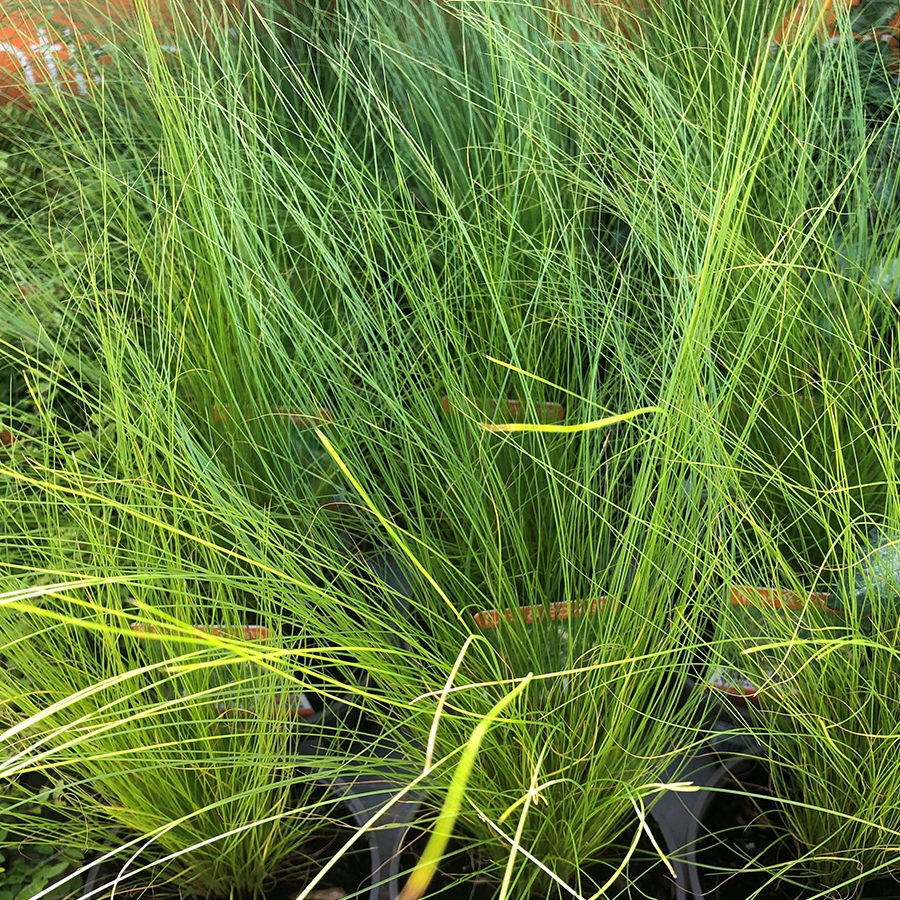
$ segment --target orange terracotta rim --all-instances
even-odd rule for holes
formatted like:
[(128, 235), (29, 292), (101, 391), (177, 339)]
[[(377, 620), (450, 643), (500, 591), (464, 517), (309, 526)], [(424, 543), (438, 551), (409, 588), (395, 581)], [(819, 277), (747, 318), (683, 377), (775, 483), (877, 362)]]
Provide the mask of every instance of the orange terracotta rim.
[[(175, 32), (175, 16), (169, 0), (58, 0), (54, 3), (41, 4), (40, 0), (25, 0), (16, 4), (4, 2), (0, 6), (0, 103), (28, 107), (39, 90), (51, 88), (73, 96), (87, 96), (100, 81), (102, 67), (110, 62), (109, 48), (126, 33), (138, 33), (143, 15), (147, 15), (163, 45)], [(212, 30), (214, 26), (203, 12), (202, 0), (187, 0), (196, 5), (198, 29)], [(221, 8), (237, 8), (237, 0), (223, 0)], [(194, 5), (186, 10), (193, 20)]]
[(551, 603), (545, 605), (522, 606), (517, 609), (489, 610), (476, 613), (474, 617), (476, 626), (481, 630), (497, 629), (501, 623), (532, 625), (535, 621), (564, 621), (596, 615), (603, 612), (608, 602), (606, 596), (589, 600), (569, 602), (564, 601)]
[[(817, 29), (821, 37), (826, 39), (839, 37), (840, 33), (837, 27), (839, 15), (834, 0), (819, 0), (819, 2), (808, 2), (801, 0), (784, 19), (773, 37), (774, 43), (779, 45), (792, 42), (813, 28)], [(897, 13), (884, 25), (866, 31), (854, 32), (854, 37), (860, 41), (877, 41), (885, 43), (891, 48), (893, 55), (900, 55), (900, 8)], [(863, 0), (838, 0), (844, 3), (844, 11), (847, 12), (862, 5)]]

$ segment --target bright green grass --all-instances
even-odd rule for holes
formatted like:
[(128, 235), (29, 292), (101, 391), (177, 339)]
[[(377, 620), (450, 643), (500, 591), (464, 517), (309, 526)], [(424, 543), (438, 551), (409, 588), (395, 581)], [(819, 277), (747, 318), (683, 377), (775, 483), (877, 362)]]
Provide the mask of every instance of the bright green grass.
[[(427, 772), (435, 811), (452, 792), (461, 832), (479, 844), (510, 896), (569, 879), (635, 837), (669, 763), (696, 740), (700, 691), (681, 703), (686, 673), (702, 673), (726, 584), (832, 587), (854, 541), (873, 524), (895, 522), (892, 297), (881, 284), (898, 249), (889, 189), (896, 114), (873, 94), (855, 43), (771, 50), (766, 38), (783, 11), (709, 1), (686, 12), (666, 9), (627, 34), (606, 30), (591, 8), (576, 9), (577, 44), (550, 41), (546, 11), (530, 5), (353, 4), (282, 19), (263, 10), (207, 46), (185, 37), (178, 65), (149, 39), (126, 49), (93, 102), (47, 101), (54, 128), (33, 145), (48, 184), (67, 186), (61, 202), (43, 208), (23, 189), (7, 201), (18, 208), (2, 258), (7, 271), (33, 270), (62, 326), (2, 346), (15, 387), (6, 416), (24, 438), (3, 456), (4, 548), (11, 566), (3, 625), (8, 658), (37, 658), (30, 684), (5, 685), (17, 771), (44, 764), (67, 773), (95, 810), (172, 852), (196, 891), (225, 896), (239, 872), (249, 890), (323, 819), (310, 786), (291, 784), (283, 715), (274, 703), (224, 736), (210, 702), (220, 662), (259, 653), (245, 697), (324, 682), (326, 696), (349, 694), (394, 732), (416, 771)], [(283, 635), (263, 651), (201, 639), (161, 641), (162, 658), (128, 635), (133, 616), (184, 627), (215, 619), (264, 622)], [(612, 597), (602, 614), (524, 628), (518, 608), (593, 601)], [(812, 847), (835, 831), (808, 791), (788, 816)], [(85, 691), (129, 712), (80, 731)], [(377, 564), (393, 556), (413, 589), (407, 613)], [(773, 716), (773, 752), (794, 754), (793, 726)], [(509, 609), (514, 623), (480, 633), (474, 614)], [(481, 745), (463, 792), (454, 776), (475, 733)], [(128, 778), (111, 777), (111, 753), (135, 759)], [(578, 426), (640, 409), (653, 410), (599, 429)], [(23, 317), (10, 296), (3, 315), (7, 335)], [(63, 666), (54, 654), (59, 628), (71, 650)], [(564, 429), (497, 430), (512, 420)], [(811, 760), (832, 745), (803, 741)]]

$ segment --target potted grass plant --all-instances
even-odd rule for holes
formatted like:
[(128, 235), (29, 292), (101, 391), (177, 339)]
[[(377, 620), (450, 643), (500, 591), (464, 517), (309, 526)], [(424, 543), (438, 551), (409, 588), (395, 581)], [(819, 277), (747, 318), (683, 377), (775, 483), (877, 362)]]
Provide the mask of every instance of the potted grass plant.
[[(753, 688), (741, 726), (757, 740), (766, 768), (757, 771), (755, 793), (769, 796), (770, 815), (781, 820), (780, 856), (768, 858), (771, 868), (762, 871), (770, 879), (788, 881), (828, 896), (881, 896), (895, 884), (894, 852), (898, 830), (891, 790), (897, 739), (895, 681), (896, 589), (893, 567), (872, 562), (893, 559), (893, 540), (867, 547), (850, 572), (850, 587), (828, 596), (828, 606), (809, 601), (777, 609), (772, 604), (757, 607), (752, 633), (733, 624), (725, 631), (744, 648), (742, 664)], [(760, 859), (744, 858), (743, 868), (756, 871), (760, 882)], [(705, 882), (707, 888), (725, 876), (709, 876)]]
[[(530, 2), (513, 9), (357, 3), (291, 22), (291, 43), (266, 16), (198, 47), (185, 39), (177, 66), (147, 39), (141, 69), (87, 103), (44, 108), (70, 195), (17, 228), (85, 317), (95, 369), (83, 365), (76, 385), (99, 416), (97, 433), (37, 408), (24, 439), (1, 451), (11, 571), (3, 606), (4, 655), (38, 684), (4, 677), (15, 766), (59, 768), (85, 807), (120, 824), (186, 890), (223, 893), (225, 882), (258, 891), (265, 870), (290, 857), (334, 811), (318, 803), (313, 776), (295, 773), (298, 724), (279, 697), (298, 692), (351, 697), (432, 789), (424, 810), (440, 827), (464, 757), (471, 765), (455, 818), (461, 839), (483, 856), (499, 897), (574, 888), (586, 897), (617, 879), (616, 842), (636, 853), (656, 798), (679, 781), (673, 763), (704, 740), (697, 722), (704, 695), (683, 691), (689, 673), (706, 664), (723, 583), (813, 588), (842, 524), (890, 495), (878, 472), (894, 401), (878, 374), (891, 367), (891, 349), (841, 337), (869, 308), (834, 317), (833, 292), (859, 299), (875, 289), (832, 264), (838, 227), (868, 234), (851, 211), (824, 161), (836, 149), (819, 114), (793, 107), (801, 49), (770, 56), (763, 7), (712, 3), (671, 11), (643, 33), (608, 28), (594, 15), (575, 46), (548, 40), (547, 12)], [(853, 472), (830, 494), (812, 451), (799, 450), (812, 427), (801, 417), (789, 439), (770, 397), (788, 397), (828, 437), (853, 424)], [(878, 413), (872, 430), (839, 387), (859, 362)], [(360, 751), (308, 762), (335, 775), (367, 771), (378, 753)], [(852, 263), (866, 274), (898, 254), (883, 236)], [(197, 628), (266, 626), (273, 642), (256, 645)], [(819, 321), (837, 322), (834, 349), (793, 324)], [(298, 888), (309, 897), (334, 866), (320, 858)], [(795, 453), (783, 467), (772, 433)], [(764, 721), (789, 733), (782, 712)]]
[[(711, 643), (709, 682), (739, 707), (732, 713), (737, 733), (749, 736), (754, 756), (765, 763), (742, 781), (723, 768), (718, 786), (732, 792), (741, 815), (765, 823), (751, 833), (738, 825), (730, 842), (725, 832), (702, 839), (698, 866), (716, 859), (720, 874), (701, 869), (699, 885), (713, 897), (749, 883), (752, 890), (805, 889), (826, 896), (892, 890), (889, 855), (881, 855), (893, 839), (892, 801), (879, 802), (890, 775), (892, 720), (890, 621), (895, 619), (890, 521), (895, 500), (892, 486), (894, 429), (892, 376), (883, 367), (891, 353), (878, 334), (863, 327), (830, 333), (817, 360), (780, 370), (783, 386), (799, 375), (807, 386), (801, 394), (782, 391), (749, 416), (755, 424), (742, 432), (741, 472), (729, 518), (744, 556), (733, 566), (718, 617), (718, 640)], [(846, 315), (856, 308), (871, 323), (886, 298), (857, 287)], [(709, 811), (709, 831), (724, 828), (717, 816), (729, 806), (725, 800)], [(714, 849), (731, 842), (742, 849), (723, 862)], [(799, 362), (805, 354), (794, 344), (783, 359)], [(802, 328), (819, 335), (817, 318), (809, 317)], [(875, 238), (871, 253), (885, 252), (885, 243)]]
[[(504, 143), (503, 133), (526, 108), (503, 105), (475, 124), (489, 144), (478, 164), (485, 178), (495, 168), (526, 165), (526, 190), (504, 189), (486, 210), (472, 205), (479, 192), (462, 162), (472, 106), (460, 104), (455, 144), (403, 194), (359, 180), (360, 158), (342, 155), (330, 177), (342, 186), (322, 209), (335, 217), (327, 235), (306, 219), (306, 205), (295, 200), (284, 214), (318, 264), (309, 266), (299, 298), (258, 231), (243, 230), (239, 241), (265, 266), (267, 291), (278, 291), (279, 303), (247, 333), (241, 324), (248, 310), (233, 292), (246, 261), (174, 217), (185, 244), (151, 275), (168, 279), (190, 249), (190, 267), (202, 275), (211, 308), (174, 329), (189, 360), (184, 381), (207, 412), (215, 402), (242, 409), (303, 408), (328, 409), (332, 423), (321, 431), (345, 466), (345, 502), (358, 508), (356, 539), (387, 543), (419, 587), (412, 622), (396, 620), (351, 585), (352, 567), (342, 560), (340, 603), (325, 595), (314, 615), (342, 621), (343, 642), (376, 678), (385, 728), (402, 707), (406, 750), (422, 764), (436, 708), (416, 696), (443, 688), (460, 658), (464, 676), (486, 683), (447, 709), (438, 750), (451, 758), (431, 775), (436, 786), (451, 770), (452, 750), (516, 677), (539, 665), (541, 680), (490, 739), (490, 757), (521, 733), (531, 733), (530, 748), (502, 763), (505, 790), (492, 798), (485, 772), (468, 789), (495, 823), (543, 771), (528, 763), (537, 736), (553, 737), (561, 780), (546, 786), (560, 802), (573, 795), (565, 785), (578, 782), (571, 817), (584, 823), (558, 850), (549, 803), (529, 804), (520, 820), (535, 857), (565, 880), (602, 861), (605, 850), (624, 828), (631, 839), (646, 832), (641, 819), (657, 790), (653, 785), (690, 732), (679, 685), (691, 632), (672, 643), (672, 622), (692, 614), (673, 586), (686, 579), (690, 535), (679, 550), (664, 549), (659, 535), (668, 507), (650, 498), (683, 479), (682, 465), (664, 457), (643, 464), (638, 447), (646, 426), (625, 422), (611, 432), (533, 419), (532, 410), (566, 405), (575, 424), (597, 420), (643, 394), (606, 375), (608, 357), (627, 349), (627, 338), (613, 330), (614, 305), (596, 322), (597, 298), (614, 296), (612, 276), (582, 251), (588, 237), (566, 225), (569, 213), (543, 212), (539, 161), (551, 160), (559, 139), (552, 121), (536, 146)], [(179, 217), (193, 207), (198, 217), (222, 211), (209, 205), (213, 183), (232, 191), (226, 224), (232, 230), (250, 211), (246, 180), (226, 180), (228, 144), (208, 128), (225, 126), (223, 106), (180, 106), (181, 121), (160, 115), (172, 158), (192, 177), (178, 187)], [(622, 596), (620, 613), (573, 623), (566, 650), (558, 633), (538, 628), (526, 638), (511, 628), (492, 649), (486, 639), (460, 657), (479, 611), (541, 605), (618, 589)], [(290, 491), (284, 480), (289, 428), (260, 430), (247, 451), (256, 456), (253, 484), (273, 512), (291, 510), (306, 546), (329, 529), (321, 498)], [(559, 298), (573, 286), (568, 254), (542, 251), (534, 236), (555, 229), (579, 261), (579, 304), (565, 308)], [(392, 165), (400, 172), (422, 157), (422, 147), (403, 132), (404, 119), (389, 117), (378, 123), (405, 146)], [(510, 859), (507, 841), (468, 810), (467, 829), (489, 845), (495, 862)], [(401, 53), (381, 64), (435, 99), (422, 64), (403, 72)], [(535, 90), (524, 49), (506, 48), (523, 93)], [(261, 143), (257, 190), (277, 187), (267, 166), (279, 164), (275, 148)], [(549, 876), (529, 858), (513, 859), (516, 885)], [(619, 729), (585, 764), (598, 735), (582, 726), (603, 719)], [(373, 103), (374, 81), (351, 82), (355, 109)], [(443, 57), (446, 84), (465, 84), (459, 57)], [(131, 243), (145, 246), (146, 218), (127, 218)], [(608, 807), (597, 811), (595, 784), (614, 787)], [(585, 201), (568, 188), (562, 195), (582, 222)], [(307, 191), (316, 174), (299, 166), (294, 183)], [(376, 220), (386, 227), (365, 241), (356, 230)], [(343, 136), (322, 127), (315, 137), (342, 147)], [(312, 609), (299, 595), (286, 604), (298, 617)], [(295, 554), (290, 565), (308, 573), (314, 563)], [(416, 209), (424, 186), (433, 188), (423, 215)], [(522, 412), (516, 423), (503, 419), (514, 403)], [(279, 316), (291, 345), (276, 338)], [(494, 82), (470, 86), (486, 97)], [(489, 46), (488, 36), (472, 27), (472, 37)], [(645, 587), (624, 597), (628, 580)], [(529, 432), (534, 423), (565, 429)], [(491, 426), (527, 425), (516, 433)], [(408, 648), (398, 655), (395, 636)], [(251, 480), (244, 465), (235, 474)]]
[[(55, 807), (59, 815), (112, 823), (126, 852), (107, 876), (124, 884), (163, 883), (176, 875), (182, 890), (204, 896), (259, 893), (274, 874), (299, 878), (315, 864), (311, 836), (340, 821), (339, 797), (325, 790), (330, 780), (353, 771), (358, 762), (329, 743), (328, 752), (302, 749), (308, 731), (339, 730), (340, 720), (310, 724), (316, 707), (336, 693), (353, 694), (317, 678), (318, 662), (309, 663), (304, 642), (279, 637), (285, 617), (265, 597), (268, 590), (240, 575), (213, 529), (202, 538), (203, 517), (196, 517), (186, 544), (171, 531), (171, 490), (147, 479), (143, 518), (119, 517), (112, 510), (138, 506), (116, 488), (99, 490), (92, 476), (58, 468), (29, 501), (16, 504), (36, 521), (59, 523), (42, 538), (19, 536), (19, 574), (6, 580), (1, 627), (2, 636), (5, 772), (9, 774), (54, 771), (67, 802)], [(250, 621), (269, 624), (270, 640), (249, 642), (233, 637)], [(69, 477), (76, 478), (83, 501), (58, 506)], [(42, 824), (21, 804), (33, 842), (40, 839)], [(7, 487), (25, 474), (5, 465), (4, 478)], [(82, 849), (98, 850), (98, 827)], [(11, 549), (16, 543), (10, 517), (5, 539)], [(55, 574), (42, 583), (35, 571)], [(314, 640), (314, 628), (307, 627), (304, 638)], [(311, 699), (314, 681), (318, 686), (315, 706)], [(153, 558), (162, 564), (154, 575)]]
[[(382, 291), (354, 310), (353, 325), (366, 334), (391, 329), (393, 345), (371, 359), (382, 405), (374, 432), (352, 422), (355, 440), (377, 441), (378, 452), (366, 457), (336, 430), (322, 429), (352, 479), (361, 510), (394, 542), (420, 587), (412, 602), (418, 621), (404, 630), (412, 657), (394, 661), (389, 674), (374, 651), (367, 665), (379, 666), (386, 689), (409, 704), (410, 754), (427, 766), (453, 752), (520, 678), (537, 669), (541, 677), (515, 700), (515, 719), (496, 722), (486, 738), (491, 751), (468, 780), (465, 824), (521, 892), (586, 875), (636, 809), (624, 786), (646, 783), (650, 805), (657, 780), (690, 729), (681, 727), (678, 684), (693, 632), (673, 626), (681, 614), (689, 624), (698, 607), (684, 603), (702, 519), (684, 508), (681, 490), (689, 428), (666, 444), (624, 424), (606, 443), (579, 422), (550, 424), (534, 415), (554, 394), (576, 398), (565, 409), (590, 409), (583, 396), (627, 396), (627, 387), (604, 367), (602, 339), (590, 352), (566, 355), (556, 347), (579, 339), (564, 330), (568, 316), (603, 335), (603, 319), (595, 298), (604, 285), (604, 269), (585, 260), (583, 294), (568, 298), (561, 327), (540, 312), (544, 290), (553, 299), (552, 277), (575, 278), (567, 256), (565, 276), (547, 259), (541, 294), (535, 295), (529, 273), (533, 222), (577, 245), (581, 237), (539, 209), (518, 183), (510, 191), (510, 206), (521, 196), (523, 215), (508, 226), (509, 211), (500, 207), (496, 225), (490, 215), (495, 197), (486, 198), (472, 226), (440, 178), (451, 165), (438, 156), (431, 171), (442, 192), (433, 200), (479, 235), (478, 249), (495, 230), (509, 236), (498, 259), (450, 244), (454, 265), (445, 267), (465, 304), (465, 320), (433, 283), (433, 258), (425, 246), (413, 254), (385, 253), (397, 283), (412, 285), (401, 303)], [(574, 617), (564, 633), (549, 618), (550, 609), (569, 608), (607, 594), (622, 606), (609, 616)], [(611, 320), (612, 348), (638, 372), (653, 372), (650, 353), (664, 345), (662, 335), (646, 335), (647, 357), (616, 340)], [(465, 281), (469, 272), (502, 271), (504, 266), (522, 276), (504, 283), (503, 302)], [(529, 76), (525, 52), (503, 34), (505, 63), (530, 96), (542, 96)], [(541, 782), (541, 747), (558, 761), (546, 777), (558, 791), (546, 808), (528, 799), (529, 784)], [(610, 721), (620, 721), (637, 742), (616, 756), (595, 741)], [(609, 787), (608, 828), (597, 827), (597, 790), (572, 793), (572, 783), (587, 786), (595, 776)], [(475, 618), (493, 609), (504, 625), (490, 639), (467, 644)], [(530, 153), (549, 153), (556, 125), (535, 146), (516, 146), (531, 177)], [(520, 290), (534, 319), (519, 319), (506, 296)], [(506, 418), (510, 393), (533, 414), (514, 423)], [(447, 399), (446, 419), (420, 384), (432, 381)], [(570, 840), (555, 827), (564, 807), (566, 820), (586, 823)], [(388, 198), (356, 195), (374, 219)], [(677, 515), (683, 542), (663, 541)], [(371, 627), (383, 628), (379, 611), (359, 611)], [(637, 759), (637, 746), (657, 747), (652, 761)], [(503, 838), (503, 825), (514, 814), (520, 831)], [(600, 730), (587, 738), (594, 752), (579, 744), (590, 721)], [(689, 377), (684, 372), (670, 398), (680, 401)], [(416, 222), (402, 206), (394, 213), (409, 230)], [(398, 119), (386, 117), (384, 125), (406, 141)], [(431, 777), (446, 789), (449, 779), (446, 764)], [(513, 105), (495, 114), (517, 123)], [(637, 662), (657, 648), (659, 664)], [(500, 362), (487, 366), (469, 346)], [(384, 229), (382, 238), (392, 249), (395, 230)], [(522, 837), (524, 851), (516, 854), (514, 836)], [(339, 390), (334, 373), (329, 373), (329, 390)], [(534, 175), (535, 190), (547, 189)], [(409, 371), (424, 375), (411, 383)]]
[[(5, 807), (4, 854), (34, 861), (33, 897), (63, 895), (84, 883), (86, 868), (38, 863), (49, 847), (68, 847), (65, 862), (100, 854), (108, 860), (90, 894), (152, 886), (157, 895), (257, 895), (279, 877), (301, 881), (322, 865), (322, 854), (337, 858), (334, 834), (347, 840), (349, 811), (330, 785), (376, 769), (380, 758), (374, 737), (350, 750), (358, 726), (320, 717), (323, 706), (350, 699), (358, 685), (338, 682), (322, 660), (307, 657), (309, 642), (335, 643), (311, 621), (291, 621), (275, 596), (300, 587), (270, 558), (292, 552), (293, 531), (278, 551), (277, 526), (259, 509), (249, 513), (246, 498), (207, 460), (207, 482), (196, 468), (190, 429), (163, 437), (176, 406), (156, 405), (167, 391), (163, 373), (155, 373), (131, 320), (106, 317), (99, 284), (85, 298), (77, 278), (57, 268), (54, 302), (83, 310), (93, 335), (82, 365), (69, 332), (37, 327), (33, 344), (19, 331), (5, 361), (28, 382), (32, 371), (42, 374), (47, 386), (31, 396), (33, 409), (10, 404), (3, 412), (18, 436), (0, 462), (2, 468), (4, 572), (0, 680), (2, 684), (4, 777), (52, 771), (56, 789), (27, 792)], [(335, 736), (343, 729), (348, 743), (306, 747), (309, 734)], [(3, 309), (8, 328), (29, 318), (15, 307)], [(6, 263), (28, 262), (6, 246)], [(359, 832), (347, 852), (365, 845), (366, 834)], [(103, 427), (86, 429), (82, 411)], [(307, 541), (304, 554), (313, 561), (318, 554)], [(321, 595), (323, 582), (302, 582)], [(249, 631), (265, 641), (238, 640)], [(356, 870), (368, 872), (367, 857)]]
[[(836, 153), (860, 165), (850, 184), (824, 167), (809, 185), (827, 200), (807, 245), (819, 263), (803, 279), (802, 314), (756, 357), (761, 378), (752, 392), (738, 392), (728, 420), (735, 429), (733, 497), (729, 526), (739, 552), (729, 573), (731, 584), (718, 618), (720, 643), (712, 643), (712, 657), (735, 673), (716, 686), (748, 702), (746, 714), (736, 717), (738, 729), (751, 734), (764, 765), (748, 784), (722, 779), (757, 817), (765, 807), (771, 828), (758, 831), (773, 852), (766, 856), (758, 840), (731, 859), (722, 874), (704, 873), (705, 890), (718, 897), (748, 876), (755, 890), (775, 890), (779, 882), (821, 896), (893, 892), (891, 847), (897, 839), (891, 795), (894, 722), (892, 622), (896, 620), (891, 528), (896, 504), (893, 461), (896, 440), (893, 359), (896, 348), (884, 315), (892, 302), (890, 288), (873, 284), (866, 274), (880, 256), (893, 254), (894, 240), (881, 229), (895, 227), (896, 208), (875, 203), (873, 171), (865, 165), (882, 129), (894, 120), (871, 119), (865, 79), (860, 79), (847, 104), (833, 104), (835, 82), (823, 81), (806, 100), (824, 112)], [(865, 51), (846, 41), (830, 61), (851, 84)], [(851, 267), (846, 253), (834, 254), (849, 221), (860, 235)], [(863, 201), (848, 205), (845, 186)]]

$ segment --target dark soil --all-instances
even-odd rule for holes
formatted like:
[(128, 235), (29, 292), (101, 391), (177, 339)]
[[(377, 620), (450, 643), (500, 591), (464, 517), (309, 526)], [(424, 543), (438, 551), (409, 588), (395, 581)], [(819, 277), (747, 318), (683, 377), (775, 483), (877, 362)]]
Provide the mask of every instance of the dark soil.
[[(491, 865), (483, 854), (463, 840), (453, 840), (427, 893), (427, 897), (443, 900), (494, 900), (498, 893), (502, 877), (502, 869)], [(625, 872), (615, 878), (604, 896), (610, 900), (670, 900), (672, 888), (668, 871), (646, 835), (640, 842)], [(627, 850), (623, 845), (610, 851), (609, 860), (579, 872), (567, 880), (584, 897), (595, 895), (613, 876)], [(427, 830), (411, 828), (401, 859), (401, 885), (418, 858), (428, 838)], [(528, 900), (568, 900), (572, 896), (560, 888), (545, 885), (533, 893)], [(514, 887), (508, 896), (524, 900)]]
[[(775, 881), (766, 873), (797, 858), (798, 850), (786, 827), (776, 800), (772, 797), (765, 769), (759, 766), (720, 790), (710, 805), (696, 855), (705, 900), (806, 900), (819, 892), (800, 876)], [(497, 896), (502, 873), (462, 839), (453, 841), (425, 897), (443, 900), (493, 900)], [(673, 882), (650, 841), (645, 835), (625, 871), (604, 895), (607, 900), (673, 900)], [(265, 900), (293, 900), (355, 831), (349, 823), (336, 822), (319, 832), (313, 845), (305, 846), (304, 865), (281, 878), (274, 876), (264, 895)], [(368, 844), (357, 844), (358, 849), (346, 855), (315, 886), (309, 900), (369, 900), (372, 884)], [(579, 873), (568, 881), (586, 898), (596, 893), (613, 875), (627, 848), (611, 851), (609, 861)], [(399, 886), (403, 884), (427, 841), (428, 829), (414, 826), (409, 832), (401, 855)], [(130, 890), (122, 884), (115, 896), (135, 900), (174, 900), (180, 896), (170, 879), (167, 884)], [(853, 900), (899, 900), (900, 884), (892, 878), (866, 885)], [(527, 898), (512, 889), (511, 900), (567, 900), (571, 895), (547, 886)], [(384, 885), (379, 900), (388, 900), (388, 891)]]
[(738, 782), (735, 778), (712, 802), (704, 824), (705, 832), (699, 843), (696, 859), (701, 872), (705, 900), (741, 900), (754, 895), (759, 900), (802, 900), (814, 893), (809, 887), (780, 880), (773, 883), (764, 869), (777, 866), (797, 857), (797, 849), (786, 828), (777, 803), (771, 796), (765, 768), (757, 767)]
[[(788, 831), (777, 801), (773, 798), (765, 768), (759, 765), (753, 771), (730, 784), (711, 804), (705, 822), (705, 833), (699, 843), (696, 860), (701, 873), (704, 900), (742, 900), (751, 896), (756, 900), (804, 900), (821, 892), (823, 887), (813, 885), (800, 874), (775, 881), (766, 873), (799, 857), (799, 849)], [(900, 884), (891, 877), (867, 883), (854, 895), (854, 900), (897, 900), (900, 896)]]

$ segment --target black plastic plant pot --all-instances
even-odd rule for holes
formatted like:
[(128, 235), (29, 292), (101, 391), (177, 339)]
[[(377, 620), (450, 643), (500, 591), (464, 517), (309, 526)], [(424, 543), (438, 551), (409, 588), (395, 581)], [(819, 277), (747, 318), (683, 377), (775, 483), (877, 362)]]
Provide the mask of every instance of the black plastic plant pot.
[(348, 810), (354, 826), (364, 829), (368, 845), (371, 874), (368, 900), (396, 900), (400, 890), (401, 851), (409, 828), (418, 813), (426, 792), (410, 786), (417, 774), (403, 756), (398, 746), (381, 735), (371, 725), (367, 730), (358, 712), (354, 727), (356, 736), (349, 743), (340, 733), (324, 730), (311, 736), (298, 747), (298, 754), (308, 761), (306, 768), (311, 776), (317, 775), (314, 760), (316, 755), (330, 756), (336, 752), (345, 757), (357, 755), (362, 759), (373, 755), (377, 761), (364, 772), (345, 773), (319, 780), (319, 784), (329, 790)]
[[(675, 900), (674, 886), (665, 862), (660, 858), (659, 849), (664, 843), (659, 830), (651, 820), (643, 827), (634, 819), (608, 849), (604, 861), (586, 865), (577, 872), (564, 874), (564, 886), (547, 879), (529, 882), (530, 891), (516, 881), (507, 895), (518, 900), (571, 900), (575, 897), (602, 897), (606, 900)], [(501, 851), (499, 860), (490, 861), (479, 839), (457, 831), (451, 838), (424, 896), (444, 900), (494, 900), (499, 894), (505, 871), (508, 848)], [(401, 854), (400, 879), (402, 884), (415, 867), (434, 829), (436, 812), (432, 808), (418, 817), (410, 824)], [(519, 855), (515, 864), (527, 880), (538, 873), (534, 863)], [(634, 831), (639, 828), (641, 832), (637, 845), (633, 845)], [(623, 869), (622, 859), (628, 859)]]
[(773, 876), (773, 872), (784, 867), (797, 857), (796, 847), (785, 826), (778, 801), (770, 794), (768, 770), (761, 761), (742, 758), (720, 766), (710, 774), (693, 842), (688, 849), (694, 896), (710, 900), (742, 900), (756, 896), (763, 900), (802, 900), (815, 892), (787, 871), (780, 879)]
[[(708, 813), (720, 790), (752, 771), (756, 763), (743, 756), (724, 759), (710, 748), (688, 758), (679, 760), (672, 764), (662, 781), (688, 785), (686, 790), (666, 790), (651, 809), (651, 816), (658, 828), (674, 872), (674, 900), (698, 900), (706, 897), (706, 887), (701, 877), (698, 858), (698, 850), (708, 822)], [(745, 900), (737, 894), (730, 894), (727, 900)]]
[[(667, 791), (651, 812), (663, 836), (675, 873), (675, 899), (681, 900), (796, 900), (824, 896), (823, 892), (800, 874), (790, 874), (790, 862), (797, 858), (797, 846), (785, 827), (779, 801), (771, 794), (767, 767), (760, 761), (743, 756), (724, 759), (708, 750), (670, 770), (671, 778), (680, 782), (692, 782), (696, 791)], [(855, 896), (859, 898), (898, 898), (900, 887), (894, 878), (866, 884)], [(772, 872), (781, 870), (784, 874), (779, 878), (773, 877)]]
[(840, 891), (831, 891), (794, 864), (802, 853), (784, 821), (782, 802), (772, 793), (768, 767), (761, 761), (745, 757), (735, 757), (716, 763), (713, 754), (704, 754), (694, 759), (693, 781), (702, 788), (693, 795), (671, 791), (653, 813), (667, 821), (662, 829), (673, 846), (680, 845), (680, 852), (676, 852), (678, 875), (685, 880), (676, 893), (678, 900), (805, 900), (827, 896), (852, 896), (857, 900), (898, 900), (900, 885), (894, 877), (880, 877)]

